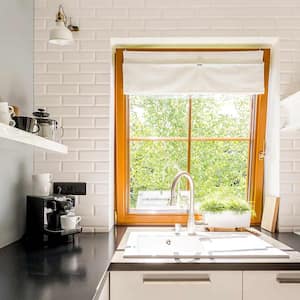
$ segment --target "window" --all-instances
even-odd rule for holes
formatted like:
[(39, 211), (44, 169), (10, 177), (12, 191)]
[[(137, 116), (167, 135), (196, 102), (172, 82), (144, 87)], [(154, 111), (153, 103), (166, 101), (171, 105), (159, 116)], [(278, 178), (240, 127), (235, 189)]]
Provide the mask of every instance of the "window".
[(180, 200), (175, 206), (170, 201), (170, 189), (174, 176), (181, 170), (186, 170), (191, 173), (195, 183), (195, 200), (197, 205), (203, 198), (215, 193), (223, 193), (237, 195), (250, 201), (255, 212), (252, 218), (252, 224), (260, 223), (261, 214), (263, 178), (263, 159), (267, 95), (267, 78), (269, 62), (269, 50), (264, 50), (265, 93), (261, 95), (220, 93), (200, 93), (188, 95), (173, 94), (160, 96), (156, 95), (124, 95), (123, 86), (123, 49), (118, 49), (116, 55), (116, 87), (116, 196), (117, 220), (118, 224), (172, 224), (176, 222), (186, 222), (186, 215), (188, 191), (188, 184), (183, 179), (180, 185)]

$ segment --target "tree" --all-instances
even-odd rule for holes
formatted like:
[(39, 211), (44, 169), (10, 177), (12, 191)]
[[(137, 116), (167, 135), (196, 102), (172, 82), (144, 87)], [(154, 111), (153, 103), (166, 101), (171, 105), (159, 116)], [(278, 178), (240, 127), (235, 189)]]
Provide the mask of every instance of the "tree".
[[(192, 120), (191, 165), (191, 173), (195, 182), (195, 197), (197, 202), (210, 194), (222, 191), (227, 194), (232, 194), (246, 199), (247, 175), (247, 167), (249, 151), (249, 141), (199, 141), (192, 138), (203, 138), (244, 137), (249, 138), (251, 109), (251, 96), (229, 96), (220, 95), (216, 96), (192, 96)], [(187, 170), (188, 132), (188, 120), (189, 100), (187, 96), (166, 97), (148, 96), (130, 96), (130, 137), (178, 137), (184, 139), (177, 141), (130, 141), (130, 207), (135, 207), (139, 191), (169, 190), (173, 179), (177, 172), (181, 170)]]

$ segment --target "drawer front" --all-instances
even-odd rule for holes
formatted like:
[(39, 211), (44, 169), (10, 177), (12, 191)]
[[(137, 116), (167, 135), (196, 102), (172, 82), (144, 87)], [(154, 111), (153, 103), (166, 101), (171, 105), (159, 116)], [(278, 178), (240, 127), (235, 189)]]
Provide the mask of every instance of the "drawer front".
[(243, 273), (243, 300), (281, 300), (285, 299), (290, 300), (300, 300), (300, 271), (288, 271), (290, 272), (282, 271), (250, 271)]
[(226, 300), (242, 300), (242, 272), (235, 271), (231, 272), (224, 271), (208, 272), (141, 272), (131, 271), (121, 272), (115, 271), (110, 273), (110, 300), (167, 300), (165, 299), (179, 300), (186, 299), (191, 300), (195, 299)]

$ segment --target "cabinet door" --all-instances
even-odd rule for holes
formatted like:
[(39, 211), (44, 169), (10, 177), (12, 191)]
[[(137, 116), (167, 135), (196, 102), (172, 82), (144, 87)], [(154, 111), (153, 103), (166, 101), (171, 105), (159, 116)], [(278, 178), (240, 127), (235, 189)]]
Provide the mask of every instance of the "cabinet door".
[(242, 300), (242, 272), (235, 271), (231, 272), (226, 271), (204, 272), (158, 272), (148, 271), (144, 272), (136, 271), (115, 271), (110, 273), (110, 300), (166, 300), (170, 299), (175, 300), (181, 300), (185, 299), (192, 300), (206, 299), (213, 300)]
[(104, 283), (102, 287), (102, 289), (98, 298), (96, 299), (99, 300), (109, 300), (109, 276), (106, 276)]
[(250, 271), (248, 272), (244, 272), (243, 277), (243, 300), (281, 300), (285, 299), (290, 300), (300, 300), (300, 272), (295, 271)]

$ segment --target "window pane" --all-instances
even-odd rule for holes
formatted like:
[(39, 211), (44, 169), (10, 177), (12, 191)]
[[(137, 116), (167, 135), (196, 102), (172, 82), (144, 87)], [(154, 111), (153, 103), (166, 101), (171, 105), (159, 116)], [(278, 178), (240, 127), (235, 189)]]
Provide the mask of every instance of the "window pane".
[[(182, 179), (179, 187), (181, 192), (176, 203), (170, 204), (170, 188), (175, 175), (182, 170), (187, 170), (188, 150), (188, 117), (189, 101), (188, 97), (129, 96), (130, 136), (129, 146), (130, 156), (130, 162), (129, 205), (130, 211), (135, 213), (156, 210), (175, 212), (186, 208), (188, 194), (186, 181)], [(246, 138), (246, 141), (214, 141), (192, 140), (191, 155), (191, 173), (195, 181), (195, 198), (198, 203), (205, 197), (216, 192), (228, 195), (233, 194), (243, 198), (247, 198), (247, 183), (250, 127), (252, 96), (222, 96), (218, 95), (208, 96), (192, 96), (192, 138), (202, 137), (215, 138)]]
[(247, 171), (249, 146), (249, 142), (235, 142), (212, 141), (208, 142), (192, 142), (192, 160), (191, 173), (195, 181), (195, 199), (197, 203), (205, 197), (215, 193), (219, 193), (229, 195), (236, 195), (245, 199), (246, 199), (247, 189)]
[(145, 209), (169, 209), (170, 188), (174, 177), (180, 170), (186, 170), (187, 164), (187, 142), (159, 142), (145, 141), (143, 142), (130, 142), (130, 208)]
[(204, 95), (202, 96), (194, 96), (192, 102), (192, 137), (250, 137), (251, 106), (252, 96), (222, 95)]
[(184, 97), (168, 96), (161, 97), (157, 96), (129, 96), (130, 122), (130, 137), (187, 137), (188, 133), (188, 98)]

